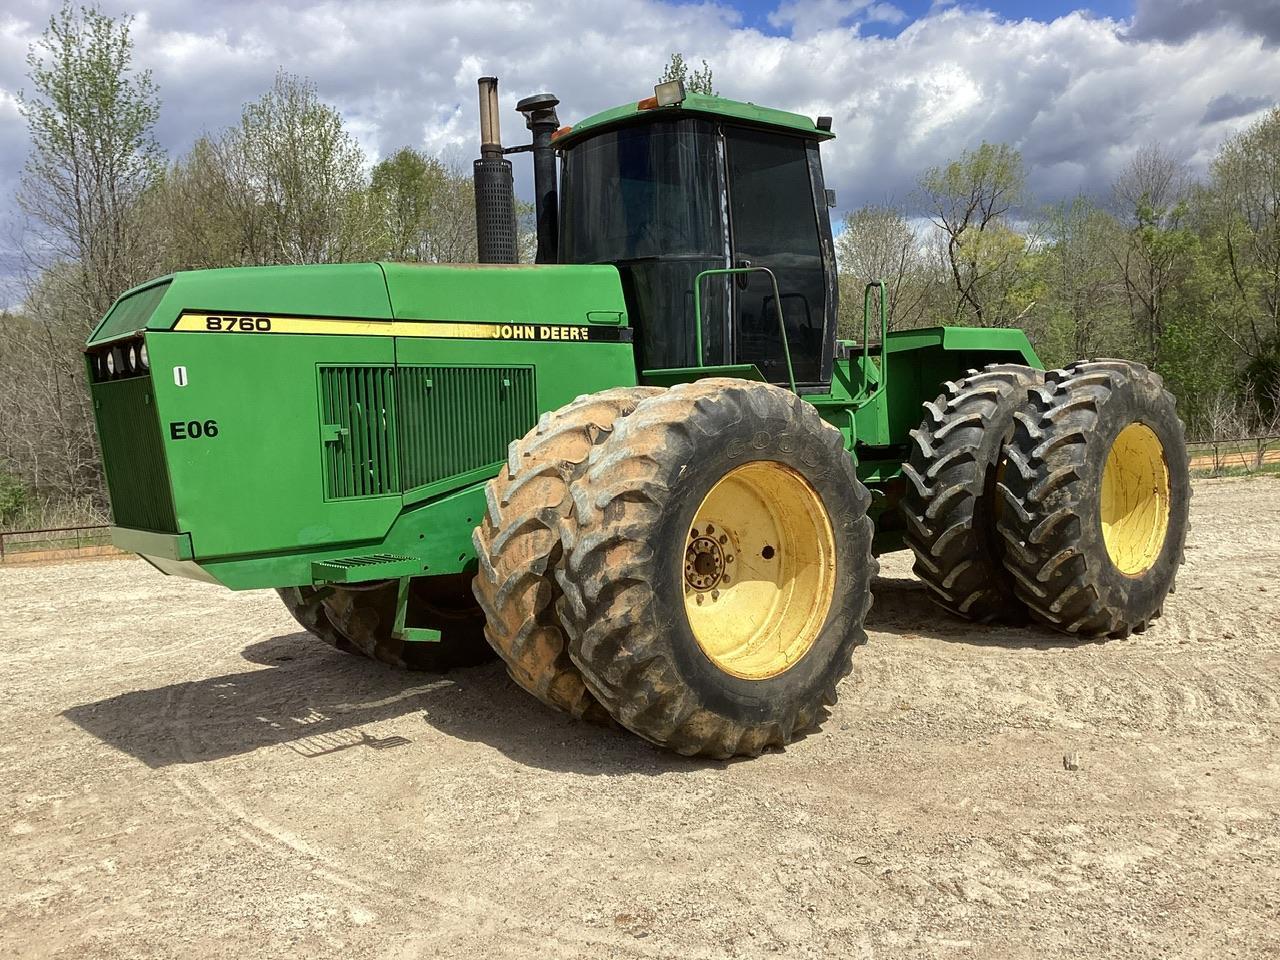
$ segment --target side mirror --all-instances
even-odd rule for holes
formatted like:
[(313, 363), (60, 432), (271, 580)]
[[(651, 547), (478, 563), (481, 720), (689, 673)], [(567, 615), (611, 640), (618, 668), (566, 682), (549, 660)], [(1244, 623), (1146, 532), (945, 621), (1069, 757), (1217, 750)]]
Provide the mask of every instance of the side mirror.
[(825, 194), (826, 204), (828, 208), (835, 208), (837, 204), (836, 193), (835, 189), (826, 189)]

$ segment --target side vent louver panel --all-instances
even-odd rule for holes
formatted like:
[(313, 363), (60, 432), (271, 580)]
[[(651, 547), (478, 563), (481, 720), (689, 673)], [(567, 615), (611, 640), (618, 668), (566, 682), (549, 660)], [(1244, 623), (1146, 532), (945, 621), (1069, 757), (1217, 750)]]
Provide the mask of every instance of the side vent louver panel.
[(538, 420), (533, 369), (523, 367), (481, 368), (422, 366), (400, 366), (398, 395), (402, 485), (405, 492), (505, 460), (509, 442), (524, 435)]
[(326, 495), (330, 500), (413, 492), (504, 461), (509, 442), (527, 433), (537, 421), (534, 369), (526, 367), (361, 366), (319, 368), (320, 408)]
[(324, 454), (326, 496), (331, 499), (374, 496), (400, 492), (399, 475), (394, 444), (394, 367), (320, 367), (321, 425)]

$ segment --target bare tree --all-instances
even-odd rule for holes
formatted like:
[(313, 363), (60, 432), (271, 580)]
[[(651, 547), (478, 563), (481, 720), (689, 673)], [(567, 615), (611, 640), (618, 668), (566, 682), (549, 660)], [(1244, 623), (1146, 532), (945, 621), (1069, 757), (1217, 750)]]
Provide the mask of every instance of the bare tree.
[(1182, 164), (1159, 144), (1150, 144), (1140, 148), (1113, 185), (1115, 207), (1127, 229), (1113, 246), (1112, 256), (1124, 286), (1131, 322), (1143, 338), (1147, 362), (1158, 363), (1160, 343), (1165, 331), (1168, 301), (1190, 270), (1194, 258), (1195, 236), (1186, 226), (1188, 180)]
[(888, 322), (891, 329), (919, 325), (926, 288), (922, 275), (924, 260), (921, 241), (899, 210), (893, 206), (865, 206), (845, 215), (841, 232), (835, 241), (837, 262), (841, 278), (841, 302), (846, 328), (852, 330), (853, 319), (861, 317), (863, 286), (868, 281), (882, 279), (886, 282)]

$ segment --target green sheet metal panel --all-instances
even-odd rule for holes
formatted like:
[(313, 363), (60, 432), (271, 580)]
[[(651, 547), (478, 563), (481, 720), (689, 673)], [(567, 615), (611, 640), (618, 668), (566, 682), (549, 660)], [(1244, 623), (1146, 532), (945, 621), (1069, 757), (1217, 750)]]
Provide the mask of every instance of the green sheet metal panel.
[[(128, 291), (119, 298), (116, 306), (156, 284), (165, 284), (161, 298), (145, 321), (132, 329), (168, 330), (182, 311), (275, 316), (357, 317), (368, 319), (390, 319), (390, 308), (382, 268), (376, 263), (352, 264), (246, 267), (180, 272)], [(131, 330), (116, 329), (115, 306), (89, 339), (90, 346)]]
[[(319, 370), (324, 367), (390, 367), (395, 360), (392, 337), (168, 332), (147, 334), (162, 441), (167, 455), (180, 531), (190, 533), (197, 557), (261, 553), (381, 537), (390, 527), (402, 504), (398, 491), (332, 500), (327, 495), (318, 390)], [(216, 437), (204, 428), (195, 437), (188, 425), (216, 423)]]
[(131, 290), (119, 298), (110, 310), (94, 335), (93, 340), (108, 340), (144, 329), (173, 282), (170, 278), (163, 278)]
[(513, 325), (590, 324), (606, 336), (605, 330), (617, 331), (626, 321), (626, 306), (617, 268), (606, 265), (455, 265), (383, 263), (386, 284), (393, 314), (397, 320), (431, 320)]

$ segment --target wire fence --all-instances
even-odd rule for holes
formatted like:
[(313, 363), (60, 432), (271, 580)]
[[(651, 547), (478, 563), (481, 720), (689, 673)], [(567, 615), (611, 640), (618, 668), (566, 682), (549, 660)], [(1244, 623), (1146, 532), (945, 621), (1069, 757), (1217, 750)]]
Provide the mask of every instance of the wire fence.
[[(106, 555), (120, 552), (110, 544), (110, 526), (103, 524), (14, 531), (0, 531), (0, 564), (64, 557)], [(1191, 469), (1196, 474), (1212, 476), (1280, 472), (1280, 434), (1258, 436), (1209, 438), (1187, 442)]]
[(109, 525), (92, 525), (85, 526), (49, 528), (36, 530), (0, 531), (0, 563), (11, 563), (63, 557), (102, 555), (120, 552), (111, 545)]
[(1212, 438), (1188, 442), (1192, 472), (1214, 476), (1233, 474), (1251, 474), (1280, 471), (1280, 435), (1270, 435)]

